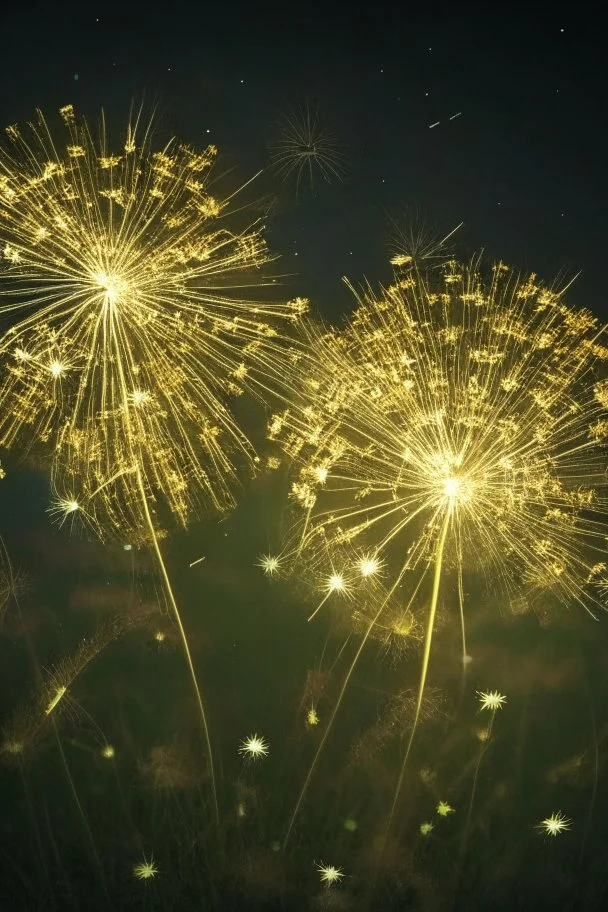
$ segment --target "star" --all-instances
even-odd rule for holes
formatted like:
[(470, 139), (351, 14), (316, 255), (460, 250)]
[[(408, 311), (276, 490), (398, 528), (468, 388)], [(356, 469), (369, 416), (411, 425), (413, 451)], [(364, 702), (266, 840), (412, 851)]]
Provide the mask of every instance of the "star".
[(340, 881), (344, 876), (341, 869), (331, 865), (325, 865), (322, 863), (316, 866), (322, 883), (329, 887)]
[(546, 835), (555, 836), (571, 828), (571, 820), (564, 815), (560, 810), (552, 813), (549, 817), (541, 821), (537, 826), (537, 828), (544, 831)]
[(478, 691), (477, 692), (478, 697), (481, 704), (481, 710), (484, 710), (488, 709), (494, 712), (502, 707), (506, 701), (506, 696), (501, 694), (497, 691), (482, 692)]
[(281, 568), (281, 560), (280, 556), (269, 554), (261, 555), (256, 565), (259, 566), (263, 569), (264, 574), (271, 577), (276, 576), (279, 572)]
[(447, 802), (443, 801), (439, 801), (438, 806), (437, 804), (436, 812), (439, 816), (446, 817), (450, 814), (454, 813), (455, 809), (450, 806)]
[(144, 855), (144, 860), (133, 868), (133, 873), (136, 878), (142, 880), (147, 880), (153, 878), (158, 873), (158, 869), (155, 864), (152, 855), (150, 860), (146, 860)]
[(269, 751), (269, 746), (265, 739), (257, 734), (253, 734), (253, 735), (243, 739), (239, 748), (239, 753), (248, 758), (255, 759), (267, 756)]

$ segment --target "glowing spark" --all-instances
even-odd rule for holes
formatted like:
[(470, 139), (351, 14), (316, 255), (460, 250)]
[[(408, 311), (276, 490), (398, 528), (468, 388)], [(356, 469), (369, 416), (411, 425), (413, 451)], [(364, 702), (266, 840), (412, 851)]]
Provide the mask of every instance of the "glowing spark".
[(326, 588), (329, 594), (337, 591), (344, 592), (346, 588), (344, 577), (340, 574), (332, 574), (329, 578), (327, 582)]
[(436, 813), (442, 817), (446, 817), (450, 815), (448, 814), (454, 813), (455, 809), (449, 805), (450, 804), (444, 801), (439, 801), (436, 809)]
[(58, 378), (64, 374), (65, 370), (65, 365), (59, 361), (55, 360), (50, 363), (49, 369), (51, 373), (54, 378)]
[(133, 873), (136, 878), (140, 880), (147, 880), (156, 876), (159, 872), (159, 870), (156, 866), (152, 857), (147, 861), (144, 856), (144, 861), (134, 866)]
[(377, 557), (369, 555), (361, 558), (358, 565), (359, 572), (364, 578), (372, 576), (378, 573), (382, 566), (382, 561), (377, 558)]
[(280, 556), (271, 554), (261, 555), (257, 565), (263, 569), (264, 574), (270, 577), (276, 576), (280, 571), (282, 562)]
[(331, 865), (326, 865), (321, 863), (316, 866), (322, 883), (329, 888), (337, 883), (345, 876), (342, 871), (342, 869)]
[(191, 568), (199, 564), (205, 560), (207, 556), (202, 556), (189, 564), (189, 568)]
[(497, 691), (481, 692), (478, 691), (477, 693), (480, 704), (480, 709), (495, 712), (499, 709), (501, 709), (506, 702), (506, 696), (501, 694)]
[(546, 835), (555, 836), (570, 829), (572, 823), (571, 819), (565, 816), (560, 810), (552, 813), (549, 817), (541, 821), (537, 826), (537, 828), (544, 831)]
[(266, 757), (269, 752), (269, 745), (263, 737), (254, 734), (242, 740), (239, 749), (239, 753), (244, 756), (251, 759), (256, 760), (262, 757)]
[(307, 726), (316, 726), (319, 722), (319, 717), (313, 705), (308, 711), (307, 716)]

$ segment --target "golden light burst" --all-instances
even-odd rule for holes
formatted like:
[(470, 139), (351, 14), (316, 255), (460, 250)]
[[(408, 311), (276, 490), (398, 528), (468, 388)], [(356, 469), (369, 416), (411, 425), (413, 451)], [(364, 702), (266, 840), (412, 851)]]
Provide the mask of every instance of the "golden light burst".
[(51, 511), (63, 522), (81, 519), (101, 533), (118, 532), (122, 540), (153, 545), (191, 674), (206, 740), (216, 816), (218, 808), (208, 727), (187, 639), (160, 549), (162, 509), (185, 527), (195, 508), (222, 510), (232, 505), (237, 461), (253, 465), (257, 456), (225, 402), (247, 390), (264, 395), (284, 371), (282, 330), (306, 309), (305, 302), (265, 303), (254, 300), (247, 288), (264, 283), (259, 270), (270, 258), (259, 223), (235, 228), (228, 201), (210, 193), (210, 169), (218, 151), (211, 145), (201, 152), (174, 141), (155, 151), (150, 127), (132, 119), (119, 145), (112, 147), (103, 117), (97, 136), (69, 105), (59, 110), (63, 125), (53, 129), (41, 114), (27, 128), (9, 127), (0, 160), (0, 316), (12, 325), (0, 338), (0, 447), (42, 448), (49, 455), (54, 501)]
[(324, 864), (323, 862), (316, 864), (316, 869), (319, 874), (321, 882), (328, 888), (333, 886), (340, 882), (344, 877), (343, 869), (333, 865)]
[(154, 861), (153, 856), (151, 856), (149, 860), (144, 857), (143, 861), (136, 864), (133, 868), (133, 874), (136, 879), (147, 881), (155, 877), (160, 872)]
[(262, 757), (266, 757), (269, 752), (269, 745), (265, 738), (256, 734), (243, 738), (237, 751), (245, 758), (256, 760)]
[(296, 551), (309, 567), (323, 562), (329, 552), (334, 563), (341, 547), (357, 547), (384, 562), (388, 586), (362, 641), (370, 635), (398, 586), (405, 590), (404, 609), (422, 597), (427, 603), (426, 628), (417, 714), (422, 700), (439, 597), (453, 596), (461, 616), (463, 656), (466, 652), (462, 578), (464, 572), (484, 578), (489, 591), (520, 595), (530, 574), (560, 580), (554, 595), (566, 604), (599, 610), (598, 579), (605, 573), (607, 484), (605, 439), (608, 434), (608, 385), (601, 375), (608, 357), (603, 330), (591, 313), (567, 306), (563, 292), (542, 284), (534, 275), (520, 278), (499, 262), (489, 271), (478, 258), (464, 265), (451, 260), (425, 274), (414, 268), (396, 275), (394, 284), (375, 293), (369, 286), (357, 296), (357, 309), (342, 332), (307, 326), (309, 355), (300, 359), (292, 406), (270, 420), (270, 437), (277, 440), (296, 468), (290, 498), (301, 508), (295, 525)]
[(570, 829), (573, 821), (560, 811), (556, 811), (537, 825), (537, 829), (541, 830), (544, 834), (554, 837)]
[(271, 434), (295, 460), (298, 471), (290, 497), (301, 506), (299, 551), (320, 554), (352, 542), (384, 563), (399, 580), (442, 558), (452, 570), (466, 563), (486, 573), (492, 584), (518, 592), (524, 573), (560, 579), (559, 598), (591, 609), (598, 604), (591, 584), (602, 571), (608, 527), (604, 517), (606, 489), (604, 441), (608, 432), (605, 386), (595, 371), (608, 357), (596, 319), (587, 311), (568, 308), (560, 294), (531, 277), (518, 280), (501, 264), (494, 267), (490, 281), (484, 284), (477, 261), (465, 267), (450, 261), (441, 277), (410, 274), (376, 296), (369, 288), (358, 300), (358, 307), (344, 332), (323, 332), (309, 326), (310, 358), (301, 359), (301, 375), (294, 386), (301, 394), (292, 407), (271, 419)]
[(253, 465), (256, 453), (225, 403), (247, 390), (262, 391), (278, 368), (282, 329), (306, 307), (302, 301), (273, 304), (244, 299), (246, 287), (264, 283), (258, 268), (270, 260), (259, 223), (231, 229), (229, 203), (210, 194), (210, 174), (217, 150), (212, 145), (200, 152), (173, 141), (155, 152), (150, 127), (133, 120), (117, 149), (112, 148), (103, 120), (98, 138), (68, 105), (60, 111), (64, 126), (53, 129), (41, 116), (23, 132), (12, 126), (0, 155), (0, 247), (2, 316), (16, 321), (0, 340), (0, 447), (44, 445), (52, 456), (57, 515), (62, 522), (80, 510), (100, 529), (138, 530), (146, 525), (139, 487), (150, 501), (159, 496), (183, 526), (196, 505), (220, 510), (232, 505), (237, 460)]
[(499, 709), (503, 708), (507, 701), (506, 696), (496, 691), (492, 691), (484, 692), (478, 691), (477, 695), (480, 705), (480, 711), (487, 710), (494, 713)]

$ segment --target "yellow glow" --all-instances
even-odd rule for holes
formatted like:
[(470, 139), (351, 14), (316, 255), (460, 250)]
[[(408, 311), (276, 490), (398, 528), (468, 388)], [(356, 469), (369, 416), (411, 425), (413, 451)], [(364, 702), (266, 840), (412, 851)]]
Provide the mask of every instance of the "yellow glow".
[(444, 482), (444, 492), (447, 497), (451, 499), (456, 499), (458, 495), (460, 484), (459, 478), (451, 477)]
[(477, 261), (467, 266), (450, 261), (426, 276), (412, 271), (388, 288), (357, 295), (358, 308), (343, 332), (320, 332), (311, 324), (307, 329), (312, 356), (301, 360), (301, 373), (294, 372), (295, 403), (270, 421), (270, 435), (282, 444), (297, 466), (290, 497), (302, 506), (299, 550), (310, 568), (340, 560), (340, 553), (352, 544), (385, 563), (388, 579), (425, 567), (435, 559), (444, 510), (452, 514), (445, 545), (477, 566), (495, 567), (497, 580), (515, 597), (533, 573), (546, 577), (550, 567), (555, 590), (566, 601), (574, 600), (593, 610), (600, 578), (592, 570), (605, 555), (607, 487), (605, 441), (608, 434), (608, 383), (595, 379), (608, 354), (597, 320), (587, 311), (569, 308), (558, 293), (532, 277), (519, 279), (500, 263), (483, 278)]
[[(14, 324), (0, 339), (0, 446), (40, 444), (51, 455), (53, 484), (60, 499), (71, 489), (102, 533), (117, 529), (123, 538), (133, 532), (135, 541), (148, 535), (140, 497), (133, 496), (136, 473), (141, 472), (143, 489), (154, 498), (160, 494), (180, 524), (185, 525), (197, 508), (220, 510), (232, 506), (237, 464), (254, 469), (256, 454), (227, 407), (229, 397), (279, 384), (286, 350), (281, 334), (306, 310), (306, 301), (267, 304), (253, 299), (247, 289), (265, 281), (258, 269), (271, 259), (258, 224), (231, 228), (227, 204), (209, 194), (209, 180), (217, 151), (213, 145), (199, 151), (173, 141), (155, 151), (150, 127), (136, 120), (127, 125), (126, 136), (112, 147), (103, 122), (100, 131), (90, 129), (68, 104), (60, 112), (64, 127), (51, 127), (41, 115), (23, 131), (12, 128), (0, 154), (0, 258), (2, 273), (0, 315)], [(69, 372), (70, 384), (56, 383)]]
[[(608, 360), (605, 332), (591, 313), (567, 306), (562, 292), (541, 283), (535, 275), (518, 278), (502, 262), (487, 270), (478, 258), (467, 265), (449, 260), (426, 274), (414, 267), (396, 276), (392, 285), (375, 291), (368, 286), (357, 297), (357, 308), (341, 332), (310, 324), (305, 326), (311, 354), (294, 365), (290, 407), (271, 418), (268, 435), (280, 444), (294, 465), (290, 500), (301, 509), (295, 518), (294, 551), (306, 576), (335, 564), (345, 567), (352, 547), (383, 560), (388, 587), (381, 584), (360, 613), (368, 622), (289, 823), (289, 833), (350, 677), (367, 638), (390, 627), (386, 618), (396, 591), (407, 610), (417, 603), (426, 606), (424, 649), (415, 712), (389, 823), (392, 819), (422, 704), (438, 607), (444, 600), (464, 619), (462, 575), (471, 570), (492, 581), (492, 592), (509, 602), (529, 594), (531, 579), (549, 579), (552, 595), (564, 603), (599, 612), (605, 559), (608, 530), (608, 482), (606, 440), (608, 436), (608, 383), (600, 378)], [(315, 470), (325, 467), (332, 485), (322, 484)], [(466, 655), (465, 624), (461, 619), (462, 652)]]
[[(260, 222), (231, 214), (227, 202), (208, 193), (216, 147), (195, 150), (174, 140), (154, 150), (151, 126), (132, 120), (119, 143), (110, 144), (103, 118), (99, 130), (90, 128), (68, 104), (59, 111), (64, 126), (54, 129), (41, 114), (25, 128), (10, 127), (0, 150), (0, 317), (9, 328), (0, 338), (0, 447), (28, 446), (48, 455), (55, 501), (50, 511), (63, 523), (68, 514), (82, 516), (101, 535), (116, 533), (119, 540), (153, 547), (183, 646), (202, 719), (217, 817), (213, 762), (203, 704), (186, 636), (158, 542), (165, 532), (157, 526), (157, 503), (183, 527), (197, 511), (223, 511), (233, 506), (238, 469), (254, 470), (257, 458), (253, 446), (229, 409), (230, 399), (247, 391), (262, 397), (268, 389), (283, 388), (291, 327), (308, 307), (304, 300), (266, 304), (249, 289), (265, 284), (260, 268), (270, 261)], [(57, 382), (68, 364), (70, 384)]]
[(64, 685), (57, 688), (57, 689), (53, 697), (47, 706), (44, 711), (46, 715), (50, 715), (56, 707), (67, 691), (67, 689)]
[(56, 378), (60, 377), (65, 371), (65, 366), (59, 361), (56, 360), (51, 362), (50, 367), (51, 374)]

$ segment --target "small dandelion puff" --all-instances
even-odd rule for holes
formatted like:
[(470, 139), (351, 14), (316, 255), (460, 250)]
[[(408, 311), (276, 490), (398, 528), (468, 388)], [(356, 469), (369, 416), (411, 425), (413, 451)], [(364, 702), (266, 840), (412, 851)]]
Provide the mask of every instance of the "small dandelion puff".
[(332, 574), (328, 579), (326, 585), (326, 591), (331, 593), (337, 591), (342, 592), (346, 591), (346, 586), (344, 578), (341, 574)]
[(383, 562), (378, 557), (372, 554), (364, 554), (358, 562), (358, 569), (361, 575), (365, 578), (376, 575), (382, 570)]
[(560, 811), (557, 811), (552, 813), (549, 817), (544, 819), (537, 825), (537, 829), (541, 830), (547, 835), (554, 837), (561, 833), (570, 829), (572, 821)]
[(268, 742), (263, 737), (253, 734), (253, 735), (243, 739), (238, 750), (241, 755), (247, 758), (256, 760), (261, 757), (267, 757), (269, 750)]
[(320, 876), (321, 882), (329, 888), (339, 882), (344, 876), (342, 869), (331, 865), (326, 865), (322, 863), (315, 865)]
[(57, 521), (61, 528), (70, 515), (77, 513), (80, 509), (80, 505), (76, 499), (69, 498), (60, 498), (53, 502), (47, 511), (51, 515), (53, 519)]
[(420, 826), (420, 832), (422, 836), (426, 837), (430, 835), (434, 828), (434, 825), (430, 822), (423, 822)]
[(315, 708), (313, 706), (308, 710), (307, 717), (307, 726), (316, 726), (319, 722), (319, 718)]
[(506, 696), (501, 694), (497, 691), (481, 692), (477, 690), (477, 694), (480, 704), (480, 710), (489, 710), (493, 712), (503, 707), (506, 702)]
[(436, 810), (437, 814), (442, 817), (446, 817), (450, 814), (455, 812), (455, 809), (449, 805), (450, 804), (444, 801), (439, 801)]
[(339, 142), (332, 132), (320, 123), (317, 111), (307, 104), (300, 108), (289, 111), (280, 121), (278, 137), (270, 143), (271, 163), (278, 175), (284, 179), (295, 177), (296, 193), (306, 183), (312, 189), (315, 184), (315, 179), (320, 177), (326, 182), (341, 181), (344, 173), (345, 158)]
[(265, 554), (260, 557), (256, 565), (257, 566), (261, 567), (265, 575), (271, 577), (277, 576), (280, 571), (282, 562), (280, 556), (269, 554)]
[(148, 860), (144, 857), (144, 861), (134, 866), (133, 873), (136, 878), (140, 880), (149, 880), (156, 876), (159, 872), (152, 857)]

